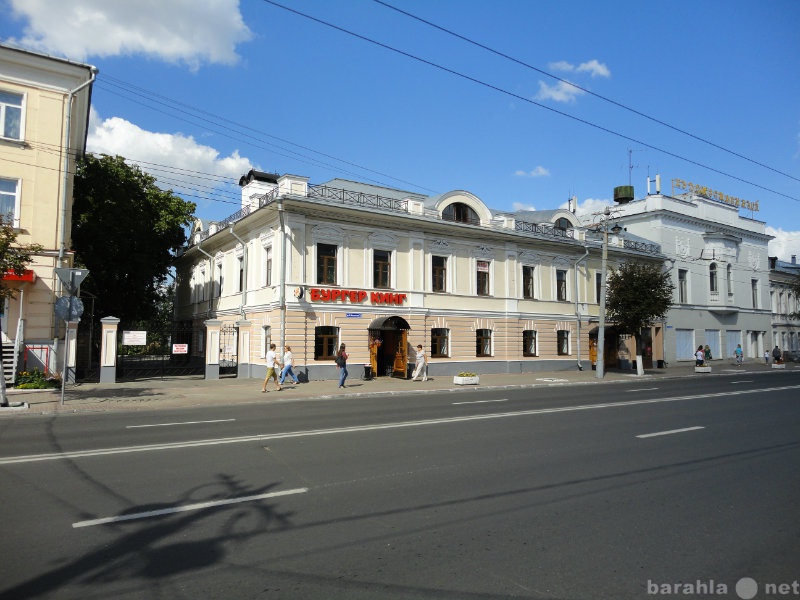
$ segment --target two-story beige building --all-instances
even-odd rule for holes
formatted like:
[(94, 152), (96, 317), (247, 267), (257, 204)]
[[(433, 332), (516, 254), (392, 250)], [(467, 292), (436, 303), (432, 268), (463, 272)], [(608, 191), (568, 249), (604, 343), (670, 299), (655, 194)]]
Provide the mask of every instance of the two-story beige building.
[[(196, 325), (191, 353), (204, 355), (204, 325), (220, 326), (220, 366), (238, 364), (239, 376), (263, 377), (268, 344), (291, 347), (301, 375), (313, 379), (335, 378), (334, 352), (344, 342), (359, 376), (363, 364), (377, 375), (406, 376), (417, 343), (429, 352), (431, 375), (449, 375), (463, 372), (498, 373), (590, 367), (590, 336), (596, 337), (599, 300), (602, 238), (580, 224), (569, 210), (510, 213), (491, 210), (474, 194), (458, 190), (434, 197), (339, 179), (311, 186), (305, 177), (251, 172), (242, 178), (242, 210), (220, 223), (198, 223), (187, 249), (177, 261), (176, 319)], [(629, 259), (664, 263), (658, 247), (612, 235), (608, 244), (610, 265)], [(612, 348), (611, 367), (617, 358), (617, 338), (609, 328), (606, 348)], [(655, 328), (652, 359), (659, 360), (661, 328)]]
[(2, 308), (2, 331), (6, 372), (10, 376), (19, 361), (28, 360), (29, 367), (38, 366), (57, 372), (62, 371), (63, 357), (64, 322), (54, 315), (54, 304), (62, 289), (53, 270), (58, 267), (71, 268), (73, 256), (70, 241), (73, 178), (76, 160), (85, 150), (91, 92), (96, 70), (93, 66), (0, 45), (0, 212), (12, 221), (20, 244), (38, 243), (43, 247), (23, 277), (5, 274), (5, 284), (19, 289), (17, 296)]

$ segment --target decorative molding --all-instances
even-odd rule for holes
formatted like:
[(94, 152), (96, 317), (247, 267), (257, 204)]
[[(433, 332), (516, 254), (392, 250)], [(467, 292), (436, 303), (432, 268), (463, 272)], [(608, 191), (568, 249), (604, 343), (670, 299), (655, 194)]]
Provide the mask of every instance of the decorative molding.
[(338, 227), (330, 225), (318, 225), (312, 228), (312, 239), (316, 242), (324, 242), (333, 243), (339, 245), (343, 245), (345, 237), (344, 231)]
[(368, 236), (368, 245), (374, 249), (393, 250), (398, 247), (397, 237), (393, 235), (381, 232), (373, 233)]

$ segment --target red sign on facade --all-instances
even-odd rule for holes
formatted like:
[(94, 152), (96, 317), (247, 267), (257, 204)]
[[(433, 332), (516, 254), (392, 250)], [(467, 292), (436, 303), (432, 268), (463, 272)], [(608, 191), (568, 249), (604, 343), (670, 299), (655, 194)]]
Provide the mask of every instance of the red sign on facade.
[(404, 303), (407, 299), (407, 295), (402, 293), (382, 292), (368, 292), (364, 290), (350, 290), (315, 288), (309, 289), (311, 302), (338, 302), (356, 304), (363, 303), (368, 300), (372, 304), (390, 304), (399, 305)]
[(3, 275), (2, 279), (6, 281), (34, 282), (36, 278), (36, 275), (33, 270), (25, 269), (22, 275), (17, 275), (13, 270), (6, 271)]

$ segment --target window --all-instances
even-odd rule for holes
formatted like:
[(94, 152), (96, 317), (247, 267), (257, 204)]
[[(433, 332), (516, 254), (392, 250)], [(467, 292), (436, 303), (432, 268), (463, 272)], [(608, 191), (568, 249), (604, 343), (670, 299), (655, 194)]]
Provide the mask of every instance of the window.
[(272, 343), (271, 330), (271, 326), (262, 326), (261, 354), (259, 355), (263, 358), (265, 358), (270, 345)]
[(567, 219), (562, 217), (556, 220), (554, 224), (554, 233), (557, 235), (566, 236), (567, 230), (572, 228), (572, 223)]
[(4, 217), (9, 217), (9, 220), (15, 220), (17, 215), (18, 197), (19, 184), (18, 180), (4, 179), (0, 179), (0, 214)]
[(752, 307), (755, 308), (759, 308), (758, 295), (758, 279), (751, 279)]
[(221, 262), (217, 264), (217, 297), (221, 297), (223, 289), (223, 266)]
[(523, 356), (537, 356), (537, 332), (534, 330), (523, 330)]
[(709, 267), (709, 288), (711, 292), (718, 292), (717, 267), (716, 263), (711, 263)]
[(535, 299), (534, 288), (534, 266), (522, 266), (522, 273), (523, 299)]
[(432, 256), (432, 292), (446, 292), (447, 258), (442, 256)]
[(565, 330), (557, 330), (557, 351), (558, 355), (569, 355), (569, 331)]
[(476, 357), (488, 357), (492, 355), (491, 350), (491, 329), (478, 329), (476, 332)]
[(490, 280), (489, 276), (490, 274), (489, 269), (490, 265), (489, 261), (483, 261), (479, 260), (477, 263), (477, 295), (482, 296), (488, 296), (490, 293)]
[(480, 220), (476, 212), (469, 206), (463, 203), (454, 203), (447, 206), (442, 212), (442, 218), (445, 220), (473, 224), (480, 224)]
[(567, 272), (564, 270), (556, 270), (557, 300), (562, 301), (567, 301)]
[(238, 287), (237, 291), (240, 293), (244, 291), (245, 282), (245, 278), (244, 261), (243, 257), (238, 257)]
[(726, 283), (727, 291), (729, 298), (733, 297), (732, 273), (732, 265), (728, 263), (726, 270)]
[(21, 126), (22, 120), (22, 114), (23, 96), (20, 94), (16, 94), (4, 91), (0, 91), (0, 137), (8, 138), (18, 140), (22, 140), (22, 130)]
[(374, 279), (373, 284), (374, 288), (386, 289), (390, 288), (390, 263), (391, 255), (390, 251), (378, 250), (373, 251), (373, 275)]
[(206, 288), (206, 269), (201, 269), (200, 271), (198, 287), (199, 301), (202, 302), (206, 300), (205, 294)]
[(315, 352), (314, 356), (315, 360), (333, 360), (336, 354), (339, 330), (337, 327), (329, 326), (319, 326), (315, 328)]
[(265, 261), (264, 265), (265, 271), (265, 286), (272, 286), (272, 272), (273, 268), (272, 247), (270, 246), (265, 248), (264, 249)]
[(317, 247), (317, 283), (322, 284), (335, 285), (337, 278), (337, 246), (333, 245), (320, 243)]
[(445, 328), (433, 328), (431, 331), (431, 357), (438, 357), (440, 358), (449, 356), (448, 352), (449, 352), (448, 344), (449, 330)]
[(686, 269), (678, 269), (678, 299), (679, 303), (688, 303), (687, 286), (687, 275), (688, 273)]
[(599, 305), (601, 303), (602, 285), (602, 273), (598, 272), (595, 275), (595, 287), (596, 301)]

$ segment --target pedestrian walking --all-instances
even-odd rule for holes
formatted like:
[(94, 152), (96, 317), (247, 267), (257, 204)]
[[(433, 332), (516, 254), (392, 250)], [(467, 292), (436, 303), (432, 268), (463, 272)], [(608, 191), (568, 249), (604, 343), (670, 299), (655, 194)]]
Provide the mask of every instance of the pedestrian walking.
[(418, 376), (422, 375), (422, 382), (427, 381), (428, 377), (428, 363), (426, 354), (423, 349), (422, 345), (417, 345), (416, 350), (416, 359), (415, 368), (412, 377), (412, 381), (417, 381)]
[(769, 360), (770, 356), (769, 350), (765, 350), (763, 355), (765, 362), (765, 364), (769, 364)]
[(782, 362), (782, 353), (778, 345), (776, 345), (772, 352), (773, 359), (773, 363), (776, 364), (781, 364)]
[(279, 382), (282, 386), (287, 376), (291, 376), (294, 384), (298, 384), (299, 380), (293, 371), (293, 355), (290, 346), (286, 345), (284, 349), (283, 362), (283, 366), (280, 377)]
[(710, 346), (706, 344), (704, 348), (704, 358), (706, 363), (710, 363), (713, 357), (711, 351)]
[(267, 373), (262, 388), (262, 393), (267, 392), (267, 384), (270, 379), (274, 379), (277, 391), (281, 391), (281, 387), (276, 369), (279, 368), (279, 363), (276, 351), (276, 345), (272, 342), (266, 355), (266, 359)]
[(345, 349), (346, 348), (345, 344), (341, 344), (335, 358), (335, 362), (339, 371), (339, 388), (344, 388), (346, 379), (349, 375), (346, 364), (348, 356)]
[(696, 362), (696, 366), (699, 367), (703, 366), (705, 358), (704, 350), (702, 345), (700, 345), (695, 353)]
[(741, 344), (738, 344), (737, 347), (734, 352), (735, 357), (737, 366), (742, 366), (743, 362), (743, 351), (741, 347)]

